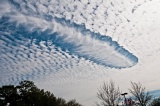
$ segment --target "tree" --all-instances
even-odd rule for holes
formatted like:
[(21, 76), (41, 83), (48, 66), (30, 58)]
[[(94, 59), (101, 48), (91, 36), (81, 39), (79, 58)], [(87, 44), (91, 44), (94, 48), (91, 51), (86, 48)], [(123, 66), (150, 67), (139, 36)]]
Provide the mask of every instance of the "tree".
[(160, 106), (160, 97), (155, 99), (151, 102), (150, 106)]
[(12, 104), (9, 106), (15, 106), (16, 105), (18, 101), (17, 101), (19, 97), (18, 93), (17, 95), (17, 91), (16, 88), (12, 85), (8, 85), (10, 86), (4, 86), (1, 88), (0, 89), (0, 106), (6, 105), (8, 103)]
[(151, 101), (152, 97), (153, 96), (148, 93), (150, 92), (146, 92), (145, 87), (143, 87), (141, 83), (135, 83), (131, 82), (131, 86), (132, 85), (130, 90), (129, 88), (130, 93), (134, 96), (135, 100), (139, 102), (137, 103), (141, 106), (145, 106)]
[(40, 89), (36, 87), (32, 81), (21, 81), (18, 86), (14, 87), (16, 86), (11, 85), (0, 87), (0, 106), (7, 106), (5, 105), (14, 106), (81, 106), (80, 104), (75, 102), (74, 99), (72, 102), (72, 100), (67, 103), (64, 99), (60, 98), (56, 98), (53, 94), (48, 91), (44, 92), (43, 88), (41, 91)]
[(98, 106), (117, 106), (119, 104), (120, 100), (120, 91), (118, 86), (116, 89), (115, 84), (113, 81), (108, 82), (110, 83), (106, 83), (104, 82), (103, 86), (100, 88), (97, 94), (97, 97), (102, 101), (101, 104), (99, 104), (97, 103)]
[(77, 100), (71, 100), (67, 102), (67, 106), (82, 106), (80, 104), (75, 101)]

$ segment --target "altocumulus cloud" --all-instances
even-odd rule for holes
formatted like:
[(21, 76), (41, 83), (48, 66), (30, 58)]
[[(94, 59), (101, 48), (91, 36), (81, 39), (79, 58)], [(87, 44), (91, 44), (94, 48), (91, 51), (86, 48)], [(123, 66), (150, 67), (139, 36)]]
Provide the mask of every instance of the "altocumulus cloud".
[(9, 82), (16, 83), (21, 80), (28, 79), (26, 80), (33, 79), (37, 77), (45, 76), (47, 74), (56, 72), (59, 70), (65, 70), (68, 66), (72, 66), (70, 61), (72, 61), (76, 56), (78, 60), (83, 58), (97, 64), (102, 65), (113, 68), (123, 68), (130, 67), (136, 64), (138, 61), (137, 57), (122, 47), (116, 42), (112, 40), (112, 38), (108, 36), (102, 35), (100, 33), (94, 32), (86, 28), (85, 24), (79, 24), (70, 20), (66, 19), (62, 17), (57, 17), (55, 13), (52, 14), (51, 4), (43, 4), (43, 2), (29, 2), (9, 0), (10, 1), (2, 1), (0, 6), (1, 10), (1, 21), (0, 19), (1, 27), (0, 37), (1, 43), (1, 60), (0, 58), (1, 66), (2, 84)]
[(108, 80), (111, 78), (117, 82), (123, 90), (129, 87), (131, 81), (140, 81), (145, 84), (149, 90), (156, 90), (153, 92), (159, 92), (157, 84), (159, 81), (159, 60), (160, 44), (159, 27), (160, 20), (159, 5), (159, 1), (155, 0), (137, 0), (139, 1), (131, 0), (91, 0), (43, 0), (0, 0), (0, 85), (9, 84), (16, 84), (22, 80), (34, 80), (41, 87), (54, 92), (57, 95), (70, 99), (75, 98), (88, 106), (93, 104), (97, 89), (104, 80)]

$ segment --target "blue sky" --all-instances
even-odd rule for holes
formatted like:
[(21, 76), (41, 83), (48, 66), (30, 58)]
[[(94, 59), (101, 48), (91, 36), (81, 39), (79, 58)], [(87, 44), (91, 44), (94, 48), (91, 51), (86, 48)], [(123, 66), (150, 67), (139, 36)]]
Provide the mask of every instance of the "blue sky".
[(159, 27), (160, 19), (159, 20), (160, 13), (158, 10), (159, 6), (159, 2), (155, 0), (137, 1), (120, 0), (109, 1), (103, 0), (95, 1), (79, 0), (75, 1), (71, 0), (62, 1), (56, 0), (33, 0), (29, 1), (17, 0), (1, 0), (0, 3), (0, 76), (1, 81), (0, 85), (9, 84), (16, 84), (22, 80), (33, 80), (38, 87), (51, 91), (56, 95), (69, 100), (74, 98), (86, 105), (92, 105), (96, 100), (96, 93), (103, 82), (112, 79), (123, 91), (127, 91), (130, 86), (130, 81), (143, 83), (147, 90), (159, 92), (159, 87), (158, 85), (160, 81), (159, 77), (160, 45)]

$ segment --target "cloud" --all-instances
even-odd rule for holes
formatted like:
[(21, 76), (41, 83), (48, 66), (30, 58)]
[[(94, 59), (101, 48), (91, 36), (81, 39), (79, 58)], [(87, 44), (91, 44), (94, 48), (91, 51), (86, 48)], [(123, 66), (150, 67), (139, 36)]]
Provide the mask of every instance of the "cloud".
[(22, 80), (34, 80), (38, 86), (47, 90), (53, 91), (56, 95), (71, 99), (75, 98), (83, 103), (88, 105), (92, 104), (95, 99), (97, 89), (105, 79), (105, 81), (112, 79), (119, 84), (123, 91), (126, 91), (131, 81), (140, 81), (152, 90), (158, 89), (157, 82), (159, 82), (158, 70), (159, 64), (159, 49), (160, 51), (159, 42), (160, 39), (159, 34), (159, 12), (158, 13), (159, 3), (155, 0), (148, 0), (130, 1), (126, 0), (122, 1), (109, 1), (103, 0), (97, 1), (65, 0), (67, 1), (51, 0), (48, 1), (44, 0), (31, 0), (27, 1), (21, 0), (1, 0), (0, 3), (0, 78), (0, 85), (11, 84), (16, 84)]
[[(52, 36), (56, 37), (57, 40), (54, 39), (54, 43), (58, 45), (63, 49), (65, 48), (66, 50), (70, 49), (72, 53), (81, 57), (84, 57), (93, 61), (97, 61), (100, 64), (105, 65), (111, 67), (121, 68), (128, 67), (132, 66), (138, 62), (138, 59), (133, 55), (123, 48), (124, 47), (119, 46), (117, 42), (111, 41), (113, 40), (109, 37), (92, 32), (86, 29), (84, 25), (79, 25), (66, 20), (63, 18), (52, 18), (52, 21), (48, 21), (40, 17), (27, 16), (17, 11), (14, 15), (7, 15), (11, 18), (9, 18), (9, 22), (16, 22), (18, 26), (23, 24), (23, 26), (26, 25), (25, 27), (31, 31), (37, 31), (37, 29), (40, 33), (47, 30), (51, 30), (51, 34), (49, 35), (53, 34)], [(98, 54), (102, 53), (101, 54), (101, 55)]]

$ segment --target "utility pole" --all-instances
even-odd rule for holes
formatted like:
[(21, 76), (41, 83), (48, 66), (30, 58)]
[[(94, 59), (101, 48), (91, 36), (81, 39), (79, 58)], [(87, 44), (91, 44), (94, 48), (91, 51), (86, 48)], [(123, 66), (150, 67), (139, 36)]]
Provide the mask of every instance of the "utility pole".
[(121, 94), (124, 98), (124, 101), (126, 106), (127, 106), (127, 100), (125, 96), (126, 95), (129, 93), (123, 93)]

